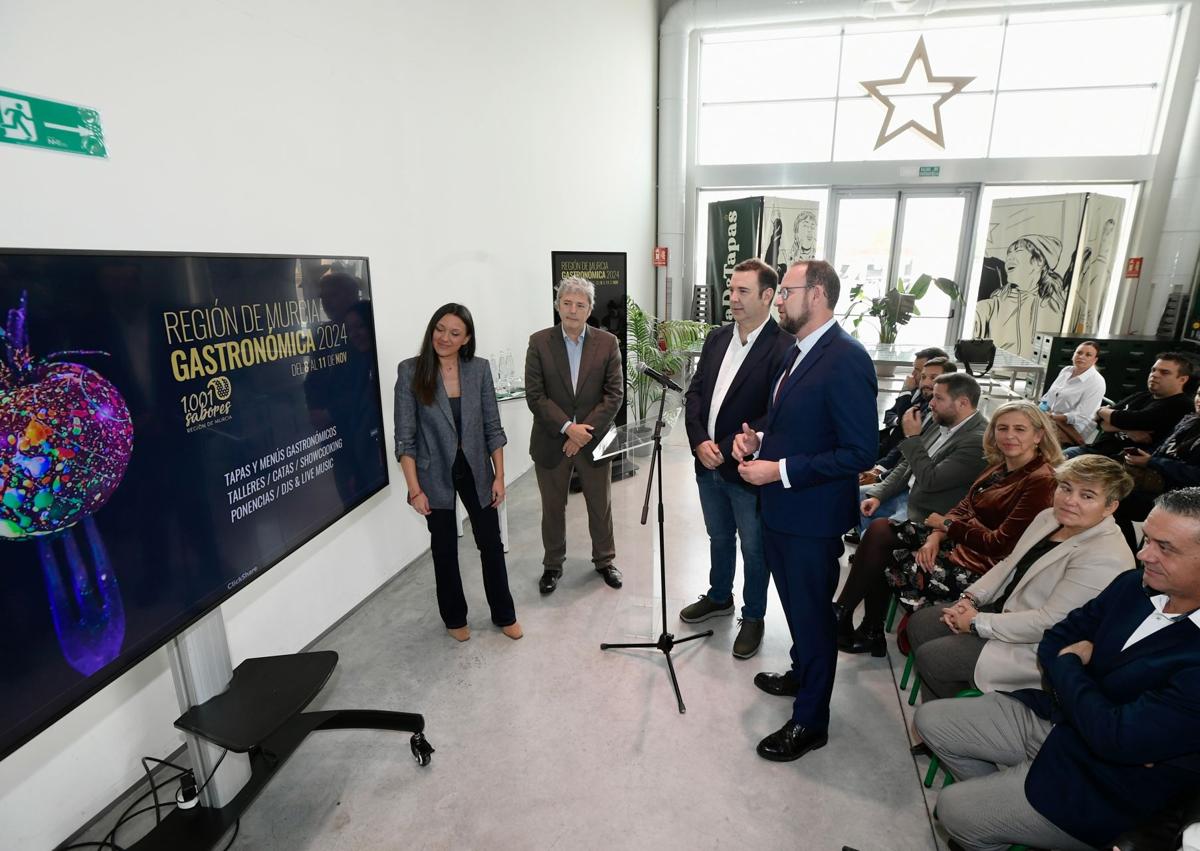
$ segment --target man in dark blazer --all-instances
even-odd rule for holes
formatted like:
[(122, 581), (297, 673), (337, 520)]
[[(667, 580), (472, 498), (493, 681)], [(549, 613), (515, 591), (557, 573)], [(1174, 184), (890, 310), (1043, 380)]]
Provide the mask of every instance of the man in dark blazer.
[(757, 420), (766, 413), (772, 379), (795, 342), (793, 336), (782, 331), (769, 313), (779, 283), (776, 271), (760, 259), (750, 259), (736, 265), (730, 279), (730, 304), (735, 323), (716, 328), (707, 336), (695, 373), (685, 395), (687, 435), (693, 452), (701, 505), (710, 544), (709, 592), (680, 612), (680, 618), (689, 624), (732, 614), (735, 608), (732, 591), (735, 572), (737, 542), (740, 537), (744, 571), (741, 625), (732, 650), (736, 658), (751, 658), (758, 650), (763, 636), (769, 578), (764, 555), (757, 489), (741, 480), (731, 446), (743, 422)]
[(902, 458), (883, 480), (862, 490), (860, 533), (864, 533), (871, 520), (877, 516), (911, 519), (920, 524), (930, 513), (946, 513), (965, 496), (970, 485), (986, 466), (982, 443), (988, 420), (977, 408), (982, 391), (973, 376), (956, 372), (936, 377), (930, 405), (932, 416), (923, 424), (919, 407), (910, 407), (902, 417), (904, 438), (898, 446)]
[(595, 288), (589, 280), (571, 276), (562, 281), (556, 292), (556, 306), (561, 323), (531, 335), (525, 363), (526, 401), (534, 416), (530, 444), (542, 505), (543, 573), (538, 586), (543, 595), (554, 591), (561, 576), (566, 553), (565, 515), (572, 470), (578, 475), (587, 508), (593, 564), (608, 585), (620, 589), (623, 575), (614, 565), (615, 548), (611, 507), (611, 459), (592, 461), (592, 452), (617, 415), (623, 398), (624, 377), (618, 340), (612, 333), (586, 324), (594, 306)]
[(1200, 783), (1200, 488), (1188, 488), (1161, 495), (1145, 522), (1145, 542), (1138, 556), (1144, 568), (1120, 574), (1102, 593), (1046, 632), (1037, 652), (1047, 690), (1024, 689), (1010, 694), (994, 693), (970, 700), (939, 700), (922, 705), (916, 716), (916, 725), (925, 741), (959, 781), (939, 794), (938, 813), (946, 829), (969, 849), (1007, 848), (1010, 843), (1057, 849), (1111, 848), (1118, 836), (1148, 821)]
[(879, 458), (881, 459), (894, 449), (904, 437), (900, 424), (901, 418), (908, 409), (916, 404), (927, 408), (928, 396), (922, 393), (921, 381), (924, 368), (930, 359), (939, 359), (944, 362), (948, 361), (948, 354), (938, 347), (930, 347), (918, 351), (914, 357), (912, 372), (904, 380), (901, 390), (893, 404), (884, 413), (883, 426), (880, 430)]
[(745, 423), (732, 448), (743, 480), (760, 487), (767, 562), (792, 635), (791, 670), (782, 674), (760, 673), (754, 684), (770, 694), (795, 696), (791, 720), (758, 744), (758, 755), (774, 761), (790, 761), (826, 743), (837, 654), (832, 597), (838, 582), (843, 533), (858, 518), (858, 472), (870, 466), (877, 454), (876, 372), (862, 345), (841, 329), (834, 314), (840, 290), (838, 275), (826, 261), (803, 261), (788, 269), (776, 301), (782, 328), (797, 339), (772, 387), (772, 401), (758, 433)]

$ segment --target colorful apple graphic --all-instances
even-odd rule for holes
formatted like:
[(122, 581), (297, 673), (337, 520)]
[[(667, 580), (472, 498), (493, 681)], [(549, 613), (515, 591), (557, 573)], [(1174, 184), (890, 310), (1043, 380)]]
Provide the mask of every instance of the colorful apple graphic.
[(84, 353), (64, 352), (34, 361), (30, 353), (24, 327), (26, 299), (23, 294), (19, 308), (9, 311), (7, 327), (1, 334), (4, 349), (0, 364), (0, 538), (21, 539), (65, 530), (104, 505), (119, 485), (129, 462), (133, 440), (132, 422), (126, 403), (115, 386), (95, 370), (78, 363), (56, 360), (64, 356)]
[[(6, 327), (0, 331), (0, 509), (0, 542), (35, 541), (47, 590), (51, 618), (66, 662), (87, 677), (118, 657), (126, 629), (123, 602), (104, 542), (92, 515), (106, 503), (121, 482), (132, 454), (133, 430), (128, 407), (117, 388), (100, 373), (82, 364), (61, 360), (66, 356), (104, 354), (97, 352), (60, 352), (35, 361), (30, 352), (26, 329), (26, 297), (23, 293), (18, 307), (9, 311)], [(76, 535), (77, 524), (82, 527), (83, 547)]]

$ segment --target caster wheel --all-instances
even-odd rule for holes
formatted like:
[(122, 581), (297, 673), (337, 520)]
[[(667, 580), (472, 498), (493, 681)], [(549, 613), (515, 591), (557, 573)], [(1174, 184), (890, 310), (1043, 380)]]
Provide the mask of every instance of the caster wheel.
[(423, 733), (416, 733), (411, 737), (410, 744), (410, 749), (413, 757), (417, 764), (423, 767), (429, 765), (431, 757), (435, 750), (428, 742)]

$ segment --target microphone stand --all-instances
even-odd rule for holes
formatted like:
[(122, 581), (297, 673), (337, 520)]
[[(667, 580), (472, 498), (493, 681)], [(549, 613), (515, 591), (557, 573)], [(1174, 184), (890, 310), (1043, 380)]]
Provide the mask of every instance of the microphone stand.
[(712, 628), (700, 633), (677, 639), (667, 631), (664, 507), (662, 478), (661, 441), (667, 388), (664, 385), (653, 434), (653, 452), (650, 464), (644, 502), (640, 522), (643, 526), (647, 524), (651, 492), (657, 471), (657, 499), (662, 630), (656, 642), (624, 643), (601, 643), (600, 650), (626, 648), (657, 649), (664, 654), (680, 714), (686, 712), (672, 660), (671, 653), (675, 645), (701, 638), (705, 638), (714, 635)]

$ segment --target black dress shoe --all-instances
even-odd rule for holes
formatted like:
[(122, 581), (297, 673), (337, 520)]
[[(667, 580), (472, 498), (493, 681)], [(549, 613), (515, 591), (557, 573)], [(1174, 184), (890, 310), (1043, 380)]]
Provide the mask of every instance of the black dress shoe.
[(613, 588), (622, 588), (622, 575), (620, 570), (613, 565), (609, 565), (604, 567), (596, 568), (596, 572), (602, 576), (606, 584)]
[(800, 691), (800, 685), (789, 672), (781, 674), (762, 672), (754, 676), (754, 684), (763, 691), (769, 694), (777, 696), (795, 696)]
[(886, 640), (882, 626), (867, 627), (861, 626), (856, 628), (847, 640), (839, 633), (837, 643), (839, 650), (853, 654), (869, 653), (874, 657), (883, 657), (887, 656)]
[(828, 740), (827, 731), (807, 728), (789, 719), (781, 729), (765, 737), (758, 745), (756, 750), (759, 756), (772, 761), (791, 761), (799, 758), (808, 752), (824, 746)]
[(918, 756), (933, 757), (933, 752), (925, 742), (920, 742), (910, 747), (910, 754), (915, 757)]
[(543, 572), (538, 584), (539, 589), (542, 594), (550, 594), (555, 590), (562, 575), (561, 570), (547, 570)]

